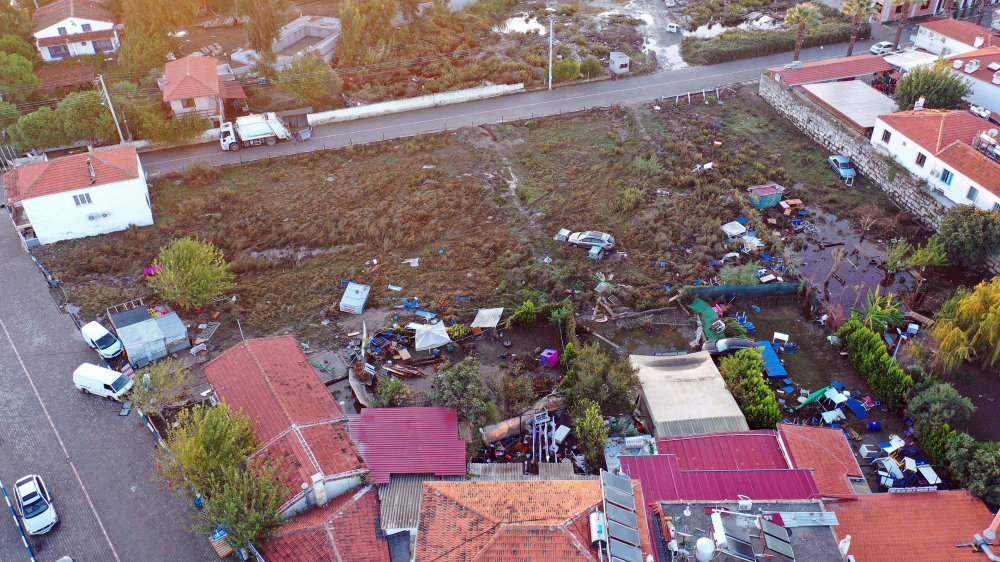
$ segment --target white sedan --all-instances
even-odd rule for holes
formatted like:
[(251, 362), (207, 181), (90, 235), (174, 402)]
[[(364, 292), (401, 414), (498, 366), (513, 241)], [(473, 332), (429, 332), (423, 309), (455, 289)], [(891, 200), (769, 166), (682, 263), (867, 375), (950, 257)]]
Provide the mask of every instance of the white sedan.
[(882, 55), (889, 54), (893, 52), (893, 43), (890, 41), (883, 41), (875, 44), (870, 47), (870, 53), (877, 55)]
[(37, 475), (28, 475), (15, 482), (15, 493), (17, 506), (25, 532), (29, 535), (40, 535), (48, 532), (57, 524), (59, 520), (49, 492), (41, 476)]

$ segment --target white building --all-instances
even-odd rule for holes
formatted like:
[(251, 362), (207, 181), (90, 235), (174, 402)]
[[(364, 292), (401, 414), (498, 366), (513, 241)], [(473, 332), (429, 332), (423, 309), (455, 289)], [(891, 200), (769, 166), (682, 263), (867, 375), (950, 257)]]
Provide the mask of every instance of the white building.
[(43, 61), (48, 62), (62, 60), (76, 56), (115, 52), (120, 44), (115, 25), (115, 18), (106, 2), (99, 0), (59, 0), (35, 11), (32, 17), (32, 34)]
[(994, 46), (1000, 46), (1000, 39), (993, 31), (970, 22), (951, 19), (941, 19), (919, 24), (917, 32), (912, 38), (915, 47), (919, 48), (938, 55), (948, 55), (963, 54), (977, 49)]
[(972, 86), (972, 93), (966, 100), (975, 105), (984, 107), (995, 113), (1000, 113), (1000, 45), (967, 52), (965, 54), (948, 57), (954, 73), (966, 77)]
[[(328, 62), (332, 60), (337, 41), (341, 32), (341, 23), (339, 18), (315, 16), (301, 16), (283, 27), (278, 38), (272, 44), (272, 51), (276, 54), (275, 67), (282, 70), (290, 65), (294, 57), (310, 53), (317, 54)], [(239, 63), (250, 67), (256, 63), (258, 55), (253, 49), (242, 49), (230, 55), (235, 64)], [(236, 68), (237, 73), (241, 75), (249, 69)]]
[(123, 230), (131, 225), (148, 226), (154, 224), (148, 189), (141, 163), (133, 146), (118, 146), (104, 149), (92, 149), (90, 152), (19, 166), (3, 175), (4, 198), (19, 230), (27, 241), (43, 244)]
[(202, 116), (213, 120), (213, 126), (218, 126), (224, 119), (226, 100), (238, 100), (246, 97), (241, 85), (236, 80), (228, 63), (219, 64), (216, 58), (192, 55), (166, 64), (163, 77), (157, 82), (163, 93), (163, 101), (169, 103), (174, 114), (179, 115), (197, 112)]
[(900, 164), (916, 176), (926, 180), (929, 187), (956, 204), (974, 205), (985, 210), (1000, 211), (1000, 153), (994, 159), (973, 147), (973, 142), (982, 134), (996, 128), (994, 124), (965, 111), (924, 110), (903, 112), (878, 116), (870, 143), (887, 152)]

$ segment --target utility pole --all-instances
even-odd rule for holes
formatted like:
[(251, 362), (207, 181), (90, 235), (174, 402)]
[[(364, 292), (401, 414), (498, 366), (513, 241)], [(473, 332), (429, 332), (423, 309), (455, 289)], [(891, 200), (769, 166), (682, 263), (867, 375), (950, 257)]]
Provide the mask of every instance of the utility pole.
[(551, 15), (550, 17), (550, 28), (549, 32), (550, 38), (549, 45), (550, 49), (549, 56), (549, 61), (548, 76), (549, 80), (548, 89), (551, 90), (552, 88), (552, 77), (553, 73), (552, 69), (553, 61), (553, 47), (554, 43), (553, 24), (553, 20)]
[(110, 96), (108, 92), (102, 75), (98, 75), (99, 82), (109, 108), (111, 110), (121, 144), (126, 143), (115, 111)]

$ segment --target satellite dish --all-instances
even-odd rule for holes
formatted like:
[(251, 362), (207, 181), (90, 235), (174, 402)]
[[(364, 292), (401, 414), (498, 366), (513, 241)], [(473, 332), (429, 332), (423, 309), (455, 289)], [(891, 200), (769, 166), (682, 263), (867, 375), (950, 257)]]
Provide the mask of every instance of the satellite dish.
[(991, 137), (996, 137), (1000, 132), (996, 129), (994, 128), (989, 130), (988, 129), (987, 134)]

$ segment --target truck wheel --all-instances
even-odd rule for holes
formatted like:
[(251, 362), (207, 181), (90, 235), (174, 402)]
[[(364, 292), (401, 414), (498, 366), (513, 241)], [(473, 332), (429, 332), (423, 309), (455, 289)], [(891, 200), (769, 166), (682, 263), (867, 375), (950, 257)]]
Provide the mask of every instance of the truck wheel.
[(241, 147), (239, 143), (238, 142), (234, 142), (229, 145), (229, 150), (234, 152), (239, 151)]
[(269, 137), (268, 139), (267, 137), (266, 144), (269, 146), (274, 146), (276, 143), (276, 138), (274, 137)]

